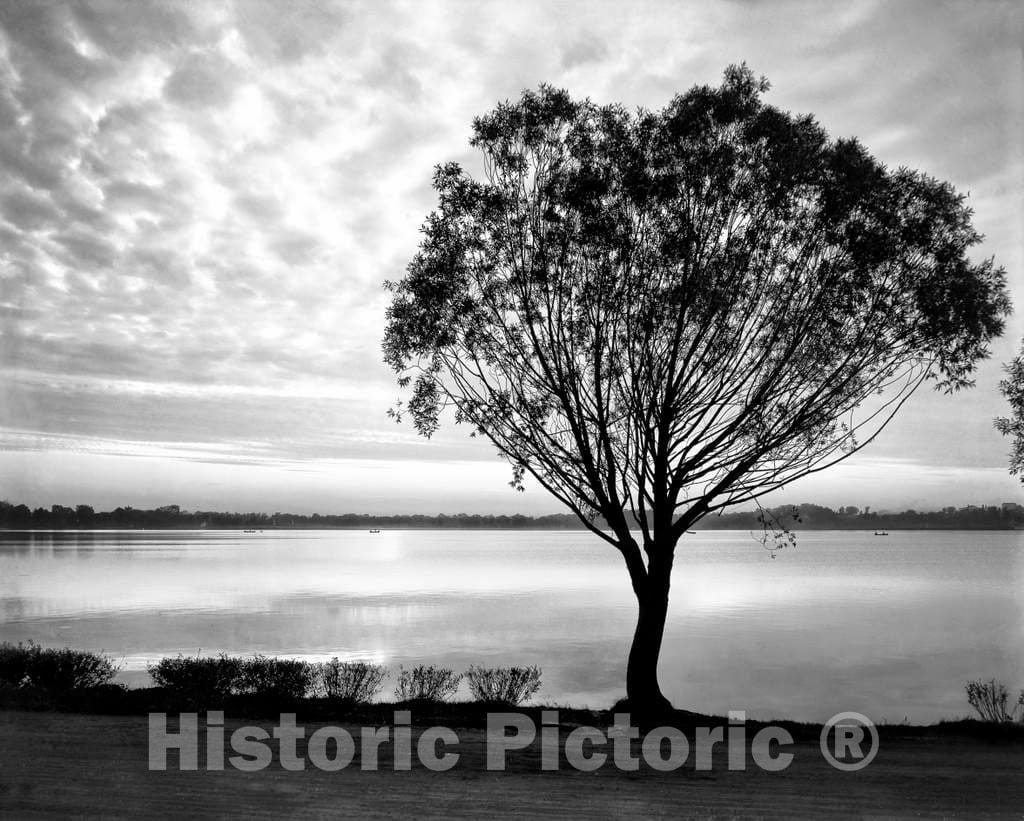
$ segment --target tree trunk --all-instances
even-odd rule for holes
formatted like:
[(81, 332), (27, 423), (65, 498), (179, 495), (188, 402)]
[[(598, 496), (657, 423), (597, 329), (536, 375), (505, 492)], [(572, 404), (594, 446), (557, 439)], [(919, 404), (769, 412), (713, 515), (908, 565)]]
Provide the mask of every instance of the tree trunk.
[(668, 607), (668, 580), (649, 578), (642, 589), (636, 591), (638, 603), (638, 620), (628, 660), (627, 673), (627, 698), (632, 714), (651, 717), (661, 715), (672, 710), (672, 706), (661, 691), (657, 671)]

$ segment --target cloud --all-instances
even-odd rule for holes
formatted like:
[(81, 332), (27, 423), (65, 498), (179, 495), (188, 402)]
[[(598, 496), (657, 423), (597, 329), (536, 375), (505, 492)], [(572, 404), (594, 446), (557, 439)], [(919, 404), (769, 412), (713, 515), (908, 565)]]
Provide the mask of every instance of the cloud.
[(74, 228), (69, 231), (56, 235), (52, 240), (65, 251), (60, 256), (66, 263), (69, 268), (99, 269), (108, 268), (117, 260), (118, 254), (116, 246), (106, 238), (80, 228)]
[(41, 314), (39, 310), (28, 309), (13, 305), (0, 304), (0, 316), (11, 319), (34, 318), (38, 318)]
[(603, 60), (609, 53), (609, 48), (606, 42), (593, 36), (584, 36), (572, 42), (563, 50), (561, 64), (566, 70)]
[(317, 237), (300, 231), (288, 231), (278, 235), (270, 243), (270, 248), (283, 262), (289, 265), (302, 265), (312, 262), (316, 257), (320, 243)]
[(350, 17), (346, 4), (321, 2), (323, 0), (294, 0), (288, 4), (287, 13), (282, 13), (281, 4), (275, 0), (247, 0), (243, 8), (236, 7), (235, 22), (242, 37), (253, 54), (261, 60), (291, 64), (329, 51), (333, 33), (344, 30)]
[[(1018, 5), (850, 2), (825, 13), (813, 2), (682, 4), (668, 2), (471, 4), (445, 2), (364, 4), (254, 0), (193, 3), (39, 0), (0, 4), (0, 361), (6, 381), (0, 393), (0, 425), (105, 441), (195, 441), (198, 429), (209, 443), (281, 440), (280, 453), (303, 459), (314, 453), (412, 447), (382, 417), (397, 391), (378, 351), (387, 300), (380, 283), (400, 275), (419, 241), (418, 228), (435, 201), (429, 181), (434, 164), (453, 159), (478, 172), (479, 161), (466, 145), (473, 117), (541, 82), (567, 87), (574, 96), (658, 108), (695, 83), (717, 83), (725, 64), (745, 59), (774, 83), (769, 100), (794, 111), (812, 111), (834, 135), (858, 135), (886, 162), (924, 168), (970, 191), (989, 251), (1020, 266), (1023, 169), (1019, 139), (1024, 120)], [(995, 416), (996, 365), (983, 370), (974, 400), (918, 407), (919, 435), (909, 423), (878, 445), (936, 464), (938, 441), (969, 443), (955, 448), (959, 464), (981, 467), (1002, 458), (1001, 445), (976, 432), (977, 420)], [(460, 430), (425, 450), (492, 459), (488, 446), (464, 443)], [(96, 386), (149, 385), (147, 391), (105, 393)], [(220, 385), (248, 391), (248, 398), (210, 393)], [(308, 398), (302, 404), (264, 397), (266, 391)], [(1020, 338), (1024, 321), (1019, 313), (1008, 334)], [(365, 400), (338, 389), (351, 380)]]
[(119, 60), (126, 60), (141, 52), (191, 45), (202, 41), (205, 20), (202, 9), (188, 8), (183, 4), (170, 3), (159, 0), (139, 0), (127, 5), (118, 0), (94, 0), (86, 3), (76, 3), (66, 7), (83, 37), (87, 38), (99, 50)]
[(12, 190), (4, 195), (0, 204), (0, 208), (10, 223), (16, 228), (31, 231), (55, 224), (61, 217), (61, 213), (46, 194), (30, 188), (22, 188)]
[(187, 106), (205, 107), (222, 106), (230, 102), (236, 92), (240, 77), (236, 66), (221, 55), (214, 53), (186, 55), (183, 62), (166, 80), (163, 87), (163, 93), (166, 99)]

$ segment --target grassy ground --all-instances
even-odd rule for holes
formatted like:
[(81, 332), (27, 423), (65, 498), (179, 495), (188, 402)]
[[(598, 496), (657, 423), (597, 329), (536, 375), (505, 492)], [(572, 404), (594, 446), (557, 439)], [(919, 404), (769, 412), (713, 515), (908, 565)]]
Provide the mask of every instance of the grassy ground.
[[(765, 772), (748, 759), (745, 771), (729, 771), (724, 750), (717, 748), (711, 772), (696, 772), (693, 756), (676, 772), (660, 773), (642, 765), (638, 773), (621, 772), (609, 762), (594, 773), (577, 772), (563, 762), (558, 772), (542, 772), (539, 744), (509, 754), (506, 772), (487, 771), (483, 709), (466, 705), (413, 711), (413, 749), (423, 727), (441, 723), (457, 732), (459, 763), (448, 772), (433, 772), (420, 765), (414, 752), (411, 772), (396, 772), (384, 746), (378, 771), (362, 770), (358, 749), (351, 765), (338, 772), (324, 772), (307, 763), (302, 772), (284, 770), (274, 741), (274, 762), (264, 770), (247, 774), (227, 765), (223, 771), (205, 771), (201, 736), (200, 770), (180, 771), (173, 751), (166, 771), (148, 770), (148, 721), (145, 715), (94, 715), (14, 709), (0, 710), (0, 818), (62, 817), (364, 817), (766, 817), (1019, 817), (1024, 806), (1024, 743), (1019, 732), (995, 732), (974, 721), (923, 728), (883, 726), (877, 758), (863, 770), (844, 774), (824, 761), (813, 725), (789, 725), (795, 738), (793, 764), (778, 773)], [(358, 740), (361, 727), (392, 724), (392, 708), (384, 705), (362, 715), (328, 721), (299, 717), (307, 736), (326, 722), (347, 728)], [(607, 729), (609, 714), (560, 710), (562, 739), (578, 723)], [(225, 736), (242, 725), (259, 725), (270, 731), (277, 719), (237, 719), (229, 709)], [(717, 720), (680, 713), (680, 726), (710, 724)], [(302, 741), (298, 753), (307, 759)]]

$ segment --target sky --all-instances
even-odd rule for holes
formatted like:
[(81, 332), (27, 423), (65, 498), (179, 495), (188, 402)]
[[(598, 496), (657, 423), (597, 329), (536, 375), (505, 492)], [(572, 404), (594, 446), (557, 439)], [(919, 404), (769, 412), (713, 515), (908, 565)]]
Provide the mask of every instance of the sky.
[(1015, 2), (845, 2), (722, 0), (718, 2), (215, 2), (52, 2), (0, 2), (0, 498), (33, 506), (76, 505), (311, 512), (557, 512), (558, 504), (535, 486), (520, 494), (509, 488), (510, 468), (463, 427), (445, 428), (428, 442), (385, 416), (400, 393), (379, 352), (390, 279), (400, 278), (418, 243), (419, 227), (436, 202), (430, 184), (433, 165), (453, 160), (474, 166), (468, 142), (472, 118), (544, 81), (591, 100), (656, 109), (697, 83), (717, 84), (726, 65), (743, 61), (773, 84), (767, 101), (789, 111), (813, 113), (832, 136), (857, 136), (883, 163), (923, 170), (967, 193), (985, 242), (973, 254), (1005, 265), (1017, 310), (970, 391), (949, 397), (923, 388), (875, 442), (838, 467), (793, 484), (772, 501), (924, 509), (1024, 500), (1021, 483), (1006, 473), (1007, 446), (990, 421), (1007, 410), (998, 389), (1002, 363), (1014, 356), (1024, 332), (1024, 7)]

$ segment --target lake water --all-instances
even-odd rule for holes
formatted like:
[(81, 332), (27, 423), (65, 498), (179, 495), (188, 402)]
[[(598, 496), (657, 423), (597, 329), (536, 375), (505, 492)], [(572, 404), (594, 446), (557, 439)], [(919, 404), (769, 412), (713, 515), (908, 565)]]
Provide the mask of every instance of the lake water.
[[(462, 669), (469, 665), (537, 664), (543, 668), (542, 701), (605, 708), (624, 694), (624, 667), (636, 612), (624, 566), (615, 550), (585, 532), (413, 531), (353, 531), (144, 531), (0, 533), (0, 639), (104, 651), (123, 663), (122, 680), (146, 685), (145, 665), (165, 655), (231, 653), (374, 660), (392, 666), (431, 663)], [(859, 532), (801, 532), (796, 547), (779, 551), (774, 559), (747, 532), (715, 531), (688, 536), (678, 549), (661, 669), (664, 692), (678, 707), (713, 713), (745, 709), (751, 717), (823, 720), (842, 710), (859, 710), (877, 721), (927, 722), (970, 714), (963, 687), (967, 679), (997, 677), (1016, 691), (1024, 686), (1024, 532), (894, 532), (885, 538)]]

